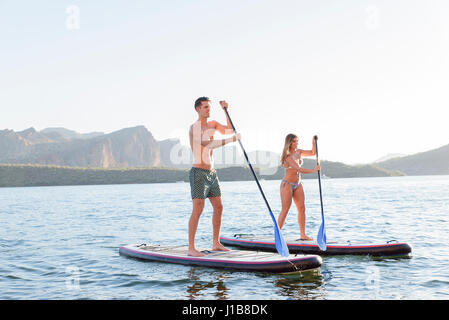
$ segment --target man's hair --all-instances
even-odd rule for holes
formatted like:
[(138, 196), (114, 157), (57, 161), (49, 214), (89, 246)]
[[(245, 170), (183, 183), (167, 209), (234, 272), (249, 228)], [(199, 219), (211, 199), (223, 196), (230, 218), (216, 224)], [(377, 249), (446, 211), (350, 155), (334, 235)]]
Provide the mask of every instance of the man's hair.
[(195, 102), (194, 107), (196, 111), (196, 108), (200, 106), (201, 106), (201, 105), (203, 101), (207, 101), (210, 102), (210, 99), (207, 97), (202, 97), (198, 98)]

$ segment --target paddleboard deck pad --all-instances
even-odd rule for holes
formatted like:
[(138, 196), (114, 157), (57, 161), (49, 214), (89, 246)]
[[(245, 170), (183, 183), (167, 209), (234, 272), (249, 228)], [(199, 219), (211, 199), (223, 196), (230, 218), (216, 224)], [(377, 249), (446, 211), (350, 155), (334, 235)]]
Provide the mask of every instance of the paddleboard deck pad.
[(266, 252), (259, 252), (247, 250), (215, 251), (202, 250), (207, 255), (203, 257), (193, 257), (187, 255), (188, 246), (167, 246), (140, 244), (131, 244), (119, 248), (119, 254), (134, 258), (166, 263), (171, 263), (195, 266), (207, 267), (252, 272), (287, 273), (292, 273), (315, 269), (319, 268), (322, 263), (321, 257), (314, 255), (291, 255), (287, 257), (283, 257), (276, 253)]
[[(327, 242), (327, 249), (323, 252), (315, 241), (305, 241), (298, 239), (286, 239), (286, 243), (291, 254), (298, 253), (307, 254), (330, 255), (359, 255), (382, 256), (404, 256), (411, 253), (411, 246), (406, 243), (401, 243), (393, 241), (383, 244), (353, 244), (349, 243), (343, 244), (339, 244), (335, 242)], [(252, 250), (269, 251), (276, 251), (275, 244), (273, 237), (270, 238), (244, 234), (237, 234), (231, 237), (220, 237), (221, 244), (225, 245)]]

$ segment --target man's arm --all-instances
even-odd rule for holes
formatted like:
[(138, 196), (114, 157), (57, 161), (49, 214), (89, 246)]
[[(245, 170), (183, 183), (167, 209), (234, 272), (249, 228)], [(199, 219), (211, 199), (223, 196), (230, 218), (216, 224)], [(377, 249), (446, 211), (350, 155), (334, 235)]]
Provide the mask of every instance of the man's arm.
[(208, 136), (207, 132), (206, 131), (204, 135), (201, 135), (201, 130), (198, 131), (200, 132), (194, 132), (196, 127), (192, 126), (190, 130), (190, 134), (194, 143), (198, 144), (209, 149), (215, 149), (236, 141), (241, 139), (241, 135), (240, 133), (226, 139), (213, 140), (209, 140), (204, 137)]
[(227, 126), (225, 126), (216, 121), (211, 121), (212, 126), (221, 134), (225, 135), (229, 134), (233, 134), (234, 132), (230, 123), (229, 124), (229, 119), (226, 121), (228, 122)]
[(205, 145), (203, 140), (202, 144), (203, 146), (209, 149), (215, 149), (221, 147), (225, 145), (236, 141), (241, 139), (241, 137), (240, 133), (238, 133), (231, 137), (230, 138), (217, 140), (207, 141), (207, 144)]
[[(232, 126), (229, 119), (226, 114), (226, 111), (225, 113), (225, 117), (226, 115), (227, 122), (226, 126), (223, 125), (216, 121), (211, 121), (212, 124), (215, 129), (222, 134), (230, 134), (234, 133), (233, 130)], [(225, 101), (220, 101), (220, 104), (223, 110), (224, 110), (229, 107), (228, 103)]]

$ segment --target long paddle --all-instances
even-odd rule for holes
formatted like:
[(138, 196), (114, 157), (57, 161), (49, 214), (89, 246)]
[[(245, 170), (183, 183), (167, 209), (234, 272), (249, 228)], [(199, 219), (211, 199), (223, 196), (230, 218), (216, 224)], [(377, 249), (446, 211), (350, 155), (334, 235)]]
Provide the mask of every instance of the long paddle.
[[(321, 184), (320, 169), (318, 172), (318, 178), (320, 195), (321, 209), (321, 214), (322, 222), (319, 229), (317, 237), (317, 241), (319, 248), (323, 251), (325, 251), (327, 247), (326, 239), (325, 222), (323, 205), (322, 194)], [(317, 166), (318, 164), (319, 166), (318, 153), (317, 136), (315, 136), (314, 138), (316, 153)]]
[[(250, 162), (246, 152), (240, 140), (239, 139), (239, 143), (244, 155), (247, 162), (253, 175), (259, 189), (265, 202), (270, 214), (274, 224), (275, 238), (275, 242), (276, 248), (279, 254), (286, 257), (289, 255), (289, 251), (284, 239), (282, 235), (276, 220), (273, 214), (269, 204), (265, 196), (261, 186), (259, 182), (255, 172)], [(237, 132), (233, 123), (226, 108), (224, 108), (227, 116), (235, 133)]]

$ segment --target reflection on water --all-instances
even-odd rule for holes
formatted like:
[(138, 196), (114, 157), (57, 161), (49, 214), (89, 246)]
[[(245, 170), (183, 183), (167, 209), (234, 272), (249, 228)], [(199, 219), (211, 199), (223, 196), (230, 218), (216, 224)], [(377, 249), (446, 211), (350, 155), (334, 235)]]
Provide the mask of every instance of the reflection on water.
[(201, 273), (205, 272), (205, 268), (190, 267), (188, 273), (188, 277), (194, 284), (187, 284), (186, 297), (190, 300), (194, 300), (197, 298), (201, 297), (204, 293), (208, 292), (209, 296), (211, 294), (218, 300), (224, 300), (228, 299), (227, 292), (230, 290), (225, 286), (226, 274), (228, 272), (213, 272), (213, 281), (209, 281), (205, 282), (200, 280), (201, 278)]
[[(325, 292), (322, 287), (325, 281), (319, 269), (297, 273), (275, 275), (264, 273), (254, 273), (254, 276), (260, 278), (264, 283), (264, 287), (270, 287), (275, 288), (279, 295), (287, 297), (290, 299), (317, 299), (325, 297)], [(201, 267), (190, 267), (187, 274), (190, 281), (187, 285), (186, 290), (186, 297), (191, 300), (199, 299), (212, 296), (218, 300), (225, 300), (230, 299), (228, 294), (230, 290), (226, 284), (228, 280), (232, 280), (235, 273), (246, 274), (238, 272), (224, 271), (223, 272)], [(201, 280), (207, 272), (212, 279), (208, 281)]]
[(320, 270), (313, 270), (294, 274), (284, 275), (280, 275), (274, 284), (277, 289), (277, 292), (282, 296), (288, 297), (290, 299), (304, 300), (319, 299), (325, 297), (323, 286), (324, 282), (323, 276), (321, 274)]

